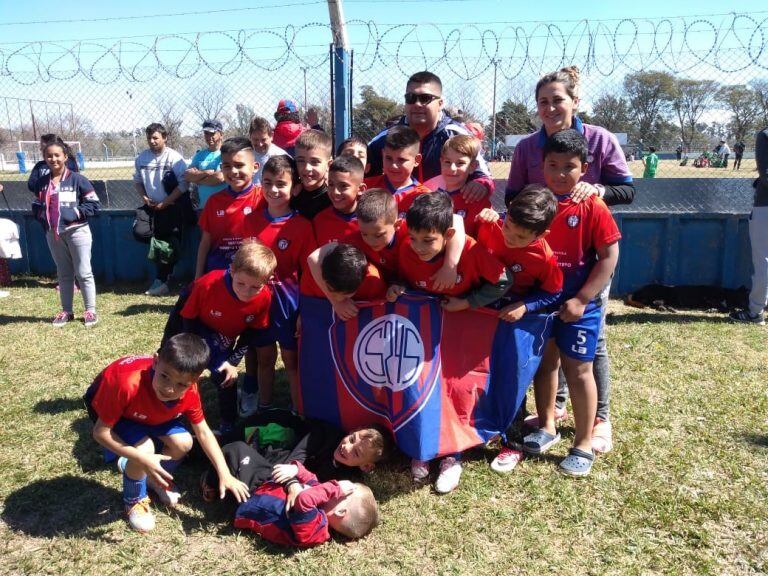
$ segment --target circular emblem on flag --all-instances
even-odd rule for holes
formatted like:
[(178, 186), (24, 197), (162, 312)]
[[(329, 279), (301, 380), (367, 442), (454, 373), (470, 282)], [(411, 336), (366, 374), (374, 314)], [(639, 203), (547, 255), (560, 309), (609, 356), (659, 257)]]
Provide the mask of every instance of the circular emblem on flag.
[(395, 314), (387, 314), (369, 323), (359, 334), (354, 344), (353, 353), (354, 364), (360, 378), (370, 386), (378, 388), (388, 388), (395, 392), (402, 391), (416, 382), (422, 372), (425, 354), (423, 341), (416, 327), (408, 318)]
[(567, 223), (568, 227), (573, 228), (574, 228), (578, 225), (580, 220), (579, 216), (575, 215), (572, 215), (567, 218)]
[(512, 272), (517, 273), (521, 271), (522, 271), (522, 267), (518, 262), (511, 267)]
[(280, 239), (277, 244), (278, 248), (281, 250), (285, 250), (288, 248), (289, 244), (289, 240), (285, 239)]

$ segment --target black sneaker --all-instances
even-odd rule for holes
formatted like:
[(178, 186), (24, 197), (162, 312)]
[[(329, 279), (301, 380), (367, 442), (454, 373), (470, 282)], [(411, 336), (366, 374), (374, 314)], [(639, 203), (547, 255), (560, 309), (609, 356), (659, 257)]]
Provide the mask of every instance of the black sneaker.
[(755, 315), (753, 315), (747, 310), (741, 310), (737, 312), (732, 312), (729, 316), (731, 320), (744, 323), (750, 323), (758, 325), (765, 325), (765, 313), (766, 312), (762, 311)]

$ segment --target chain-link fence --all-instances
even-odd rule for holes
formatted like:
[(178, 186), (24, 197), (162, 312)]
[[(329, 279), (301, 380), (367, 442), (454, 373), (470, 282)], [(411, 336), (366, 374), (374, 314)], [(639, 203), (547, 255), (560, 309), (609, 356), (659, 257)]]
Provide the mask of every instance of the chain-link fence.
[[(768, 124), (768, 19), (735, 14), (692, 18), (521, 24), (490, 23), (452, 28), (440, 25), (392, 26), (383, 30), (368, 22), (349, 22), (352, 51), (353, 133), (369, 139), (400, 111), (406, 80), (411, 73), (427, 69), (442, 77), (446, 109), (468, 122), (477, 122), (485, 132), (485, 149), (496, 177), (504, 178), (516, 141), (540, 126), (535, 112), (534, 85), (541, 74), (575, 63), (582, 70), (580, 116), (587, 122), (602, 125), (618, 135), (635, 177), (644, 177), (642, 157), (654, 149), (660, 159), (657, 178), (754, 177), (753, 131)], [(200, 130), (202, 120), (215, 117), (223, 120), (227, 135), (244, 134), (254, 114), (271, 119), (280, 98), (293, 98), (304, 109), (316, 107), (325, 129), (332, 130), (331, 61), (326, 43), (332, 37), (327, 25), (311, 24), (279, 34), (273, 31), (163, 36), (147, 41), (77, 42), (69, 46), (42, 42), (12, 50), (0, 48), (0, 168), (3, 179), (21, 179), (16, 152), (24, 152), (28, 169), (40, 155), (34, 142), (45, 132), (57, 133), (83, 154), (86, 175), (93, 179), (128, 179), (133, 157), (145, 147), (143, 127), (158, 120), (170, 129), (170, 144), (188, 158), (203, 145)], [(743, 155), (737, 170), (733, 161)]]

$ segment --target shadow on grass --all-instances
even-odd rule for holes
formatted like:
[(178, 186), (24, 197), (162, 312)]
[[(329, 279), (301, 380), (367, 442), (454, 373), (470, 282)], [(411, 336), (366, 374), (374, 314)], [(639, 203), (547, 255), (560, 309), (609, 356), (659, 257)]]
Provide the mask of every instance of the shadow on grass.
[(51, 321), (53, 316), (49, 315), (36, 317), (37, 316), (16, 316), (0, 315), (0, 325), (17, 324), (25, 323), (32, 324), (47, 323)]
[(78, 397), (79, 398), (60, 398), (49, 400), (42, 400), (37, 402), (33, 408), (34, 413), (54, 415), (84, 409), (84, 402), (82, 398)]
[(103, 455), (103, 448), (92, 438), (93, 422), (86, 416), (72, 420), (70, 426), (77, 436), (72, 448), (72, 455), (80, 467), (85, 472), (91, 472), (102, 469), (106, 466)]
[(606, 319), (607, 325), (612, 325), (654, 323), (677, 323), (681, 324), (700, 323), (731, 323), (729, 319), (726, 315), (719, 316), (680, 312), (676, 313), (668, 312), (632, 312), (634, 313), (613, 314), (609, 314)]
[(116, 490), (106, 487), (95, 481), (70, 475), (66, 475), (52, 479), (35, 481), (9, 494), (5, 501), (2, 518), (11, 529), (20, 531), (30, 536), (51, 538), (65, 536), (78, 536), (92, 539), (101, 538), (104, 531), (101, 527), (118, 519), (121, 515), (119, 508), (116, 504), (120, 502), (120, 495)]
[(760, 434), (748, 433), (742, 435), (742, 438), (748, 442), (762, 448), (768, 448), (768, 434)]
[(146, 313), (161, 313), (167, 315), (173, 310), (174, 305), (170, 304), (163, 304), (158, 302), (159, 303), (133, 304), (118, 312), (115, 313), (120, 316), (127, 317), (134, 316)]

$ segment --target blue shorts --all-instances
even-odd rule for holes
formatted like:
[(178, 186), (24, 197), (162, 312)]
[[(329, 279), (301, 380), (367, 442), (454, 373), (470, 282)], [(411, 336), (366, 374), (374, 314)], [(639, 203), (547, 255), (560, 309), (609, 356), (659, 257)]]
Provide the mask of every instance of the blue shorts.
[(288, 350), (297, 350), (298, 346), (296, 335), (296, 330), (298, 314), (298, 290), (294, 284), (277, 282), (273, 281), (269, 284), (272, 297), (270, 308), (270, 326), (264, 329), (254, 331), (249, 340), (249, 346), (258, 347), (267, 346), (279, 342), (281, 349)]
[(559, 317), (555, 317), (552, 334), (560, 351), (569, 357), (585, 362), (592, 362), (595, 356), (595, 352), (601, 325), (602, 308), (597, 302), (593, 301), (587, 305), (584, 315), (577, 321), (570, 323), (563, 322)]
[[(137, 444), (142, 439), (147, 437), (153, 440), (157, 446), (160, 437), (184, 433), (189, 433), (181, 419), (177, 418), (168, 422), (156, 425), (146, 425), (138, 422), (122, 418), (111, 429), (127, 444), (133, 446)], [(117, 455), (107, 449), (104, 449), (104, 458), (107, 463), (116, 460)]]

